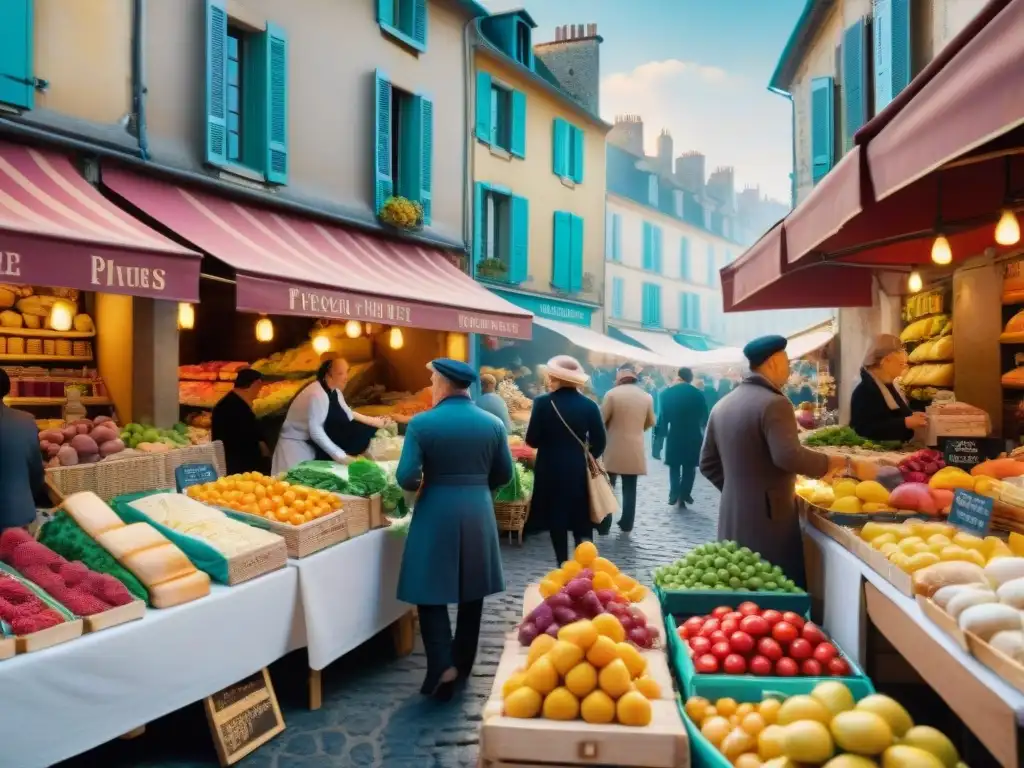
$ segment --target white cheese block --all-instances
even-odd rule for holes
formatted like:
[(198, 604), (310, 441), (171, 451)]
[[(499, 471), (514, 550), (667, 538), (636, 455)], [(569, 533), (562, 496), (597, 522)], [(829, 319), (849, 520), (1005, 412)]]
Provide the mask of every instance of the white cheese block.
[(162, 545), (139, 550), (119, 559), (122, 564), (144, 583), (146, 587), (152, 589), (153, 586), (194, 573), (196, 569), (180, 549), (168, 542)]
[(189, 575), (171, 580), (158, 585), (149, 587), (151, 602), (154, 608), (167, 608), (194, 600), (208, 595), (210, 591), (210, 580), (208, 575), (200, 570)]
[(83, 491), (68, 496), (63, 502), (61, 506), (89, 536), (95, 539), (101, 534), (114, 529), (124, 527), (124, 523), (109, 506), (102, 501), (96, 494), (90, 491)]
[(169, 544), (168, 539), (149, 523), (139, 522), (117, 528), (106, 532), (95, 537), (96, 541), (108, 551), (114, 558), (123, 563), (129, 555), (147, 549)]

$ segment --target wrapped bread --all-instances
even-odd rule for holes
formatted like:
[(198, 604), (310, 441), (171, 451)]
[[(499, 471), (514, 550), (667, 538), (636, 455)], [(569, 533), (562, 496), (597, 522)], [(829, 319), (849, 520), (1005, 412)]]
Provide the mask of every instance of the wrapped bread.
[(954, 359), (953, 337), (950, 335), (942, 336), (930, 343), (925, 359), (932, 361), (950, 361)]
[(1020, 310), (1008, 321), (1000, 338), (1005, 339), (1008, 337), (1012, 337), (1018, 334), (1024, 334), (1024, 310)]
[(1024, 367), (1018, 367), (1004, 374), (1001, 378), (1002, 385), (1006, 387), (1017, 388), (1024, 388)]
[(963, 561), (943, 561), (913, 572), (912, 579), (915, 593), (930, 598), (940, 589), (947, 586), (959, 584), (976, 584), (990, 590), (989, 582), (982, 568), (975, 563)]
[(933, 346), (935, 342), (931, 341), (925, 341), (918, 345), (908, 356), (908, 361), (913, 364), (922, 363), (932, 359), (931, 352)]

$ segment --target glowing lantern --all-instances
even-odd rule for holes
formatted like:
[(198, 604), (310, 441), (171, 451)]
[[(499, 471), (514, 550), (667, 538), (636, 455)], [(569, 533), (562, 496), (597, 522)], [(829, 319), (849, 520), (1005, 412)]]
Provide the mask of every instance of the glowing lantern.
[(397, 327), (393, 327), (390, 331), (389, 336), (389, 346), (393, 349), (401, 349), (404, 345), (404, 337), (401, 329)]
[(362, 333), (362, 326), (357, 320), (350, 320), (345, 325), (345, 333), (348, 338), (354, 339), (359, 337)]
[(266, 343), (272, 341), (274, 337), (274, 328), (271, 320), (265, 316), (261, 316), (256, 324), (255, 331), (257, 341)]
[(317, 355), (321, 355), (326, 352), (331, 348), (331, 342), (329, 337), (324, 334), (318, 334), (312, 338), (312, 349)]
[(177, 316), (177, 326), (179, 330), (193, 330), (195, 321), (195, 313), (193, 305), (187, 302), (179, 302)]
[(64, 332), (68, 331), (72, 328), (74, 312), (73, 307), (66, 302), (62, 301), (58, 301), (52, 305), (49, 318), (49, 323), (51, 328), (56, 331)]

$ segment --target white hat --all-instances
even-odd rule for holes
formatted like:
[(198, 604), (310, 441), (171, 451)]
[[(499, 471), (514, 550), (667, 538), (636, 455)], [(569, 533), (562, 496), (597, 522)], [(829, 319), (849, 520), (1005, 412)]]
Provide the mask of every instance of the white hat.
[(548, 377), (562, 381), (575, 386), (585, 385), (589, 381), (589, 376), (583, 369), (580, 363), (574, 358), (568, 355), (558, 355), (548, 361), (545, 372)]

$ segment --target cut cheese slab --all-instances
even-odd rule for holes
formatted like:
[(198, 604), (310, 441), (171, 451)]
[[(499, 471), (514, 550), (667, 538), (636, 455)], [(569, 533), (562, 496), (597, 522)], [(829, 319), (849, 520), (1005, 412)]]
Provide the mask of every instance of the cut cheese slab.
[(167, 581), (158, 585), (149, 587), (149, 592), (153, 607), (158, 608), (168, 608), (194, 600), (208, 595), (210, 591), (210, 578), (205, 572), (195, 571), (189, 575)]
[(94, 537), (96, 541), (108, 551), (114, 558), (123, 563), (128, 556), (139, 551), (170, 544), (167, 538), (151, 525), (144, 522), (139, 522), (113, 529)]
[(83, 491), (68, 496), (63, 502), (61, 506), (90, 537), (95, 538), (104, 533), (113, 529), (121, 528), (125, 525), (112, 509), (94, 493), (90, 491)]
[(163, 545), (140, 549), (124, 557), (118, 557), (119, 561), (151, 590), (155, 586), (196, 572), (196, 568), (179, 548), (165, 540)]

